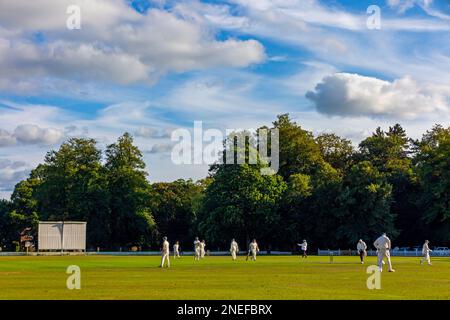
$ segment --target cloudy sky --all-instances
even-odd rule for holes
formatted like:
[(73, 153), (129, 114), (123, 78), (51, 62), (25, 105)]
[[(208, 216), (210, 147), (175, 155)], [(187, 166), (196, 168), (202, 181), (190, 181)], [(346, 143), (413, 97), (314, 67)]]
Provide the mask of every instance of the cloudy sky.
[[(400, 122), (411, 137), (418, 137), (436, 123), (450, 125), (450, 0), (372, 0), (368, 1), (270, 0), (226, 0), (222, 1), (192, 0), (167, 1), (159, 0), (0, 0), (0, 197), (8, 197), (15, 184), (28, 175), (31, 168), (41, 161), (48, 150), (58, 148), (62, 141), (74, 136), (96, 137), (100, 147), (112, 142), (126, 131), (132, 133), (145, 156), (151, 181), (169, 181), (179, 178), (200, 178), (206, 175), (207, 165), (177, 166), (170, 162), (170, 132), (176, 128), (193, 128), (193, 121), (203, 121), (204, 128), (254, 128), (271, 122), (277, 114), (289, 112), (303, 127), (316, 133), (333, 131), (356, 142), (368, 135), (378, 126), (385, 127)], [(369, 5), (379, 6), (381, 19), (380, 29), (368, 29)], [(67, 20), (71, 21), (70, 5), (78, 5), (81, 15), (81, 29), (67, 29)]]

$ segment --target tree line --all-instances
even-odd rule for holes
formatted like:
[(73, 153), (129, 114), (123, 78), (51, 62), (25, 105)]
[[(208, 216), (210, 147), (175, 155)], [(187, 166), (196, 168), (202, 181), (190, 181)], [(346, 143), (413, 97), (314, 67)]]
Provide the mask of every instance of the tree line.
[[(158, 248), (163, 234), (173, 241), (179, 240), (184, 250), (191, 250), (192, 240), (195, 236), (206, 239), (209, 249), (226, 249), (232, 237), (242, 244), (248, 244), (252, 238), (257, 238), (261, 247), (273, 250), (290, 250), (295, 248), (297, 242), (304, 238), (314, 247), (327, 248), (353, 248), (360, 237), (370, 242), (382, 232), (387, 232), (397, 245), (418, 245), (426, 238), (439, 245), (448, 245), (450, 241), (450, 128), (436, 125), (417, 140), (409, 138), (399, 123), (384, 131), (379, 128), (356, 147), (349, 140), (332, 133), (315, 134), (304, 129), (290, 118), (288, 114), (282, 114), (273, 122), (272, 127), (279, 130), (279, 171), (273, 175), (262, 175), (260, 169), (269, 166), (261, 158), (254, 164), (212, 164), (207, 177), (195, 182), (191, 180), (149, 183), (142, 153), (133, 143), (132, 135), (126, 133), (102, 152), (94, 139), (71, 138), (56, 150), (49, 151), (43, 162), (32, 171), (27, 179), (17, 183), (9, 201), (0, 200), (0, 244), (4, 250), (16, 250), (21, 229), (31, 226), (35, 233), (38, 221), (68, 220), (87, 221), (87, 247), (115, 250), (137, 246), (145, 250)], [(250, 148), (256, 148), (256, 133), (245, 144), (244, 154), (248, 156)], [(224, 143), (223, 156), (232, 151), (230, 144)]]

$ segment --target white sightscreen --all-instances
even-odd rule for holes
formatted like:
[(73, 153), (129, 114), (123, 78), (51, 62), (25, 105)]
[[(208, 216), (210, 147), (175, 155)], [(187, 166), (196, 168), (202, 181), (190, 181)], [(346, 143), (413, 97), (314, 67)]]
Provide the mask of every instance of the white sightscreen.
[(38, 232), (38, 246), (39, 250), (86, 250), (86, 222), (59, 222), (40, 222)]
[(85, 250), (86, 246), (86, 222), (78, 223), (74, 222), (72, 223), (64, 223), (64, 235), (63, 242), (65, 250)]

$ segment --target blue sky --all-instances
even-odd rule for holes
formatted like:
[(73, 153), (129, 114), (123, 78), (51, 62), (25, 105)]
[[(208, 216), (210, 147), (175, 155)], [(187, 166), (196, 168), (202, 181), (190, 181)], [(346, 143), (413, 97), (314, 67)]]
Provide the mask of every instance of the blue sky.
[[(203, 121), (205, 128), (252, 128), (271, 123), (278, 113), (288, 113), (305, 128), (316, 133), (332, 131), (357, 143), (379, 126), (385, 128), (399, 121), (410, 135), (417, 138), (436, 123), (450, 125), (450, 2), (433, 0), (328, 1), (310, 0), (230, 0), (226, 1), (186, 0), (90, 0), (28, 0), (0, 1), (0, 197), (8, 197), (15, 184), (28, 175), (31, 168), (41, 161), (48, 150), (57, 148), (65, 140), (74, 136), (89, 136), (97, 139), (100, 148), (112, 142), (126, 130), (133, 134), (139, 147), (143, 150), (151, 181), (169, 181), (179, 178), (201, 178), (207, 174), (207, 165), (177, 166), (170, 162), (170, 131), (177, 128), (192, 128), (194, 121)], [(67, 30), (67, 6), (79, 5), (81, 16), (81, 30)], [(380, 7), (380, 28), (372, 30), (367, 27), (367, 9), (371, 4)]]

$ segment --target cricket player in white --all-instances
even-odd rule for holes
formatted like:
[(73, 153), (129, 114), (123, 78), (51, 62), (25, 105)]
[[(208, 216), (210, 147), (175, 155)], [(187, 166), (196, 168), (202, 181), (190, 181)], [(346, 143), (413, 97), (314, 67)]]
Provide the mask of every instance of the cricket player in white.
[(180, 258), (179, 249), (180, 248), (179, 243), (177, 240), (173, 247), (174, 255), (174, 259), (176, 258)]
[(200, 253), (201, 255), (200, 249), (201, 251), (200, 244), (201, 243), (198, 238), (197, 236), (194, 242), (194, 260), (199, 260), (200, 258)]
[(365, 242), (361, 239), (358, 242), (357, 246), (357, 250), (360, 257), (360, 260), (361, 264), (364, 264), (364, 258), (367, 254), (366, 249), (367, 251), (367, 246)]
[(202, 240), (200, 243), (200, 257), (202, 260), (205, 256), (205, 249), (206, 245), (205, 240)]
[(239, 250), (237, 242), (236, 243), (235, 239), (232, 239), (231, 245), (230, 247), (230, 251), (233, 261), (237, 260), (236, 259), (236, 256)]
[(375, 240), (374, 245), (377, 250), (378, 261), (378, 265), (380, 272), (382, 272), (383, 260), (385, 256), (386, 258), (389, 268), (389, 272), (395, 272), (395, 271), (392, 267), (390, 256), (391, 242), (389, 238), (387, 237), (385, 233), (383, 233), (379, 238)]
[(423, 258), (421, 260), (420, 264), (423, 264), (424, 261), (427, 261), (428, 265), (432, 265), (430, 260), (430, 256), (429, 253), (433, 251), (429, 248), (429, 241), (427, 240), (426, 239), (422, 250)]
[(162, 259), (160, 267), (164, 267), (165, 260), (167, 259), (167, 267), (170, 267), (170, 261), (169, 257), (170, 255), (169, 242), (167, 241), (167, 237), (163, 237), (163, 241), (161, 253), (162, 253)]
[[(259, 253), (259, 248), (255, 238), (249, 245), (249, 254), (253, 255), (252, 256), (251, 260), (256, 261), (256, 256), (258, 251)], [(248, 256), (247, 257), (248, 259)]]
[(307, 258), (307, 242), (306, 240), (302, 240), (304, 241), (300, 244), (296, 244), (301, 247), (302, 254), (302, 258)]

